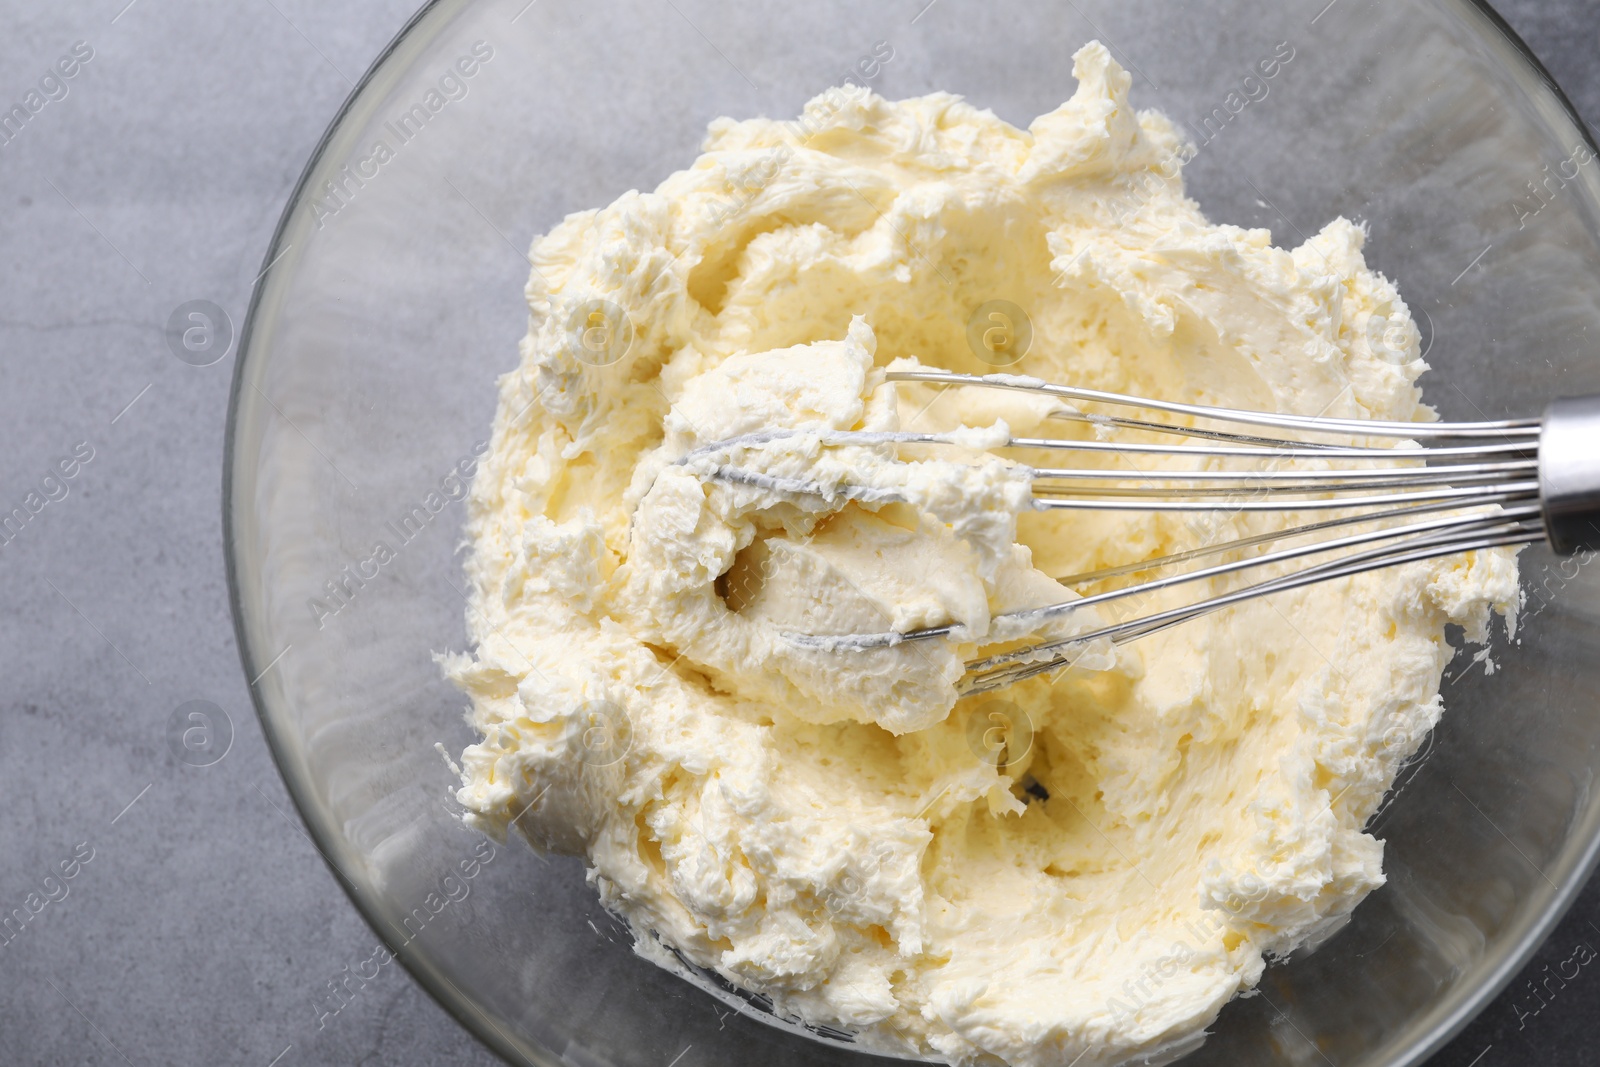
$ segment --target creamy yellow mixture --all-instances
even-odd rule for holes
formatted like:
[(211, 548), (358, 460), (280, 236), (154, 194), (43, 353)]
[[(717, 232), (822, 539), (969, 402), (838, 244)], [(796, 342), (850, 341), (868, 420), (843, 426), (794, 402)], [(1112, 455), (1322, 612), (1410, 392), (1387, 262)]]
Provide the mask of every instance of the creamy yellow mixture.
[[(1510, 612), (1517, 597), (1514, 553), (1498, 549), (1394, 569), (1273, 596), (1115, 648), (1099, 640), (1067, 671), (960, 701), (955, 686), (1005, 612), (1074, 598), (1057, 578), (1306, 520), (1306, 516), (1033, 512), (1020, 454), (992, 450), (1008, 436), (1088, 436), (1057, 401), (1020, 393), (883, 382), (889, 366), (991, 372), (967, 337), (974, 310), (1000, 299), (1025, 311), (1033, 340), (1013, 373), (1154, 397), (1346, 418), (1433, 419), (1420, 400), (1417, 333), (1397, 290), (1362, 261), (1363, 229), (1339, 218), (1296, 250), (1274, 248), (1267, 231), (1211, 225), (1182, 191), (1180, 134), (1164, 116), (1130, 107), (1127, 75), (1096, 42), (1077, 53), (1075, 97), (1022, 131), (946, 93), (894, 103), (866, 93), (819, 96), (799, 122), (716, 120), (699, 160), (658, 187), (570, 217), (534, 245), (521, 367), (503, 377), (492, 444), (471, 491), (470, 628), (476, 651), (446, 661), (484, 738), (465, 752), (461, 798), (479, 827), (585, 855), (602, 900), (635, 927), (641, 954), (672, 966), (666, 947), (773, 1002), (779, 1014), (854, 1032), (865, 1047), (961, 1064), (1098, 1065), (1192, 1048), (1226, 1001), (1259, 979), (1264, 958), (1329, 934), (1382, 879), (1382, 844), (1361, 828), (1438, 715), (1447, 621), (1483, 641), (1491, 610)], [(861, 651), (820, 648), (789, 635), (898, 631), (952, 622), (955, 638)], [(935, 446), (839, 443), (829, 431), (958, 430), (955, 443)], [(1129, 609), (1069, 615), (1054, 632), (1113, 622)], [(799, 431), (720, 450), (705, 445), (769, 430)], [(1232, 586), (1185, 588), (1186, 601)]]

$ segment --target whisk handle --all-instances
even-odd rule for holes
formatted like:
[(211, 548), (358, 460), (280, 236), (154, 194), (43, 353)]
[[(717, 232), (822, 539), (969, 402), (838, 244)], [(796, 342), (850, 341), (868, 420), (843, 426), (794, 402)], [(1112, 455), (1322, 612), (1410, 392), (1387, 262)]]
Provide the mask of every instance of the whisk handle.
[(1600, 394), (1554, 400), (1544, 411), (1539, 445), (1539, 477), (1540, 501), (1549, 545), (1558, 553), (1571, 554), (1582, 549), (1600, 549)]

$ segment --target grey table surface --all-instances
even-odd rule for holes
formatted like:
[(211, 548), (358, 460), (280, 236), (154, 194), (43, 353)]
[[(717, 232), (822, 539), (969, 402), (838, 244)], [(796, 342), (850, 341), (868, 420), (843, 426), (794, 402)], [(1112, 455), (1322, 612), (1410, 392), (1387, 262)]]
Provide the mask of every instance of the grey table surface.
[[(0, 98), (20, 98), (80, 40), (93, 57), (0, 153), (0, 496), (7, 510), (41, 487), (53, 496), (0, 559), (0, 903), (8, 910), (40, 892), (44, 905), (19, 935), (0, 945), (0, 1064), (492, 1064), (500, 1062), (396, 968), (320, 1030), (312, 994), (374, 938), (304, 834), (254, 718), (233, 637), (225, 586), (219, 500), (225, 412), (233, 355), (201, 368), (173, 358), (164, 327), (180, 304), (204, 298), (241, 320), (270, 235), (304, 161), (355, 80), (411, 13), (413, 0), (257, 0), (227, 5), (191, 0), (6, 0), (0, 14)], [(1600, 1061), (1600, 973), (1586, 969), (1534, 1015), (1525, 983), (1584, 943), (1600, 945), (1600, 881), (1593, 881), (1523, 974), (1432, 1062), (1447, 1067)], [(1590, 126), (1600, 125), (1600, 7), (1594, 0), (1504, 0), (1499, 9), (1554, 74)], [(233, 735), (224, 759), (201, 768), (173, 757), (171, 720), (179, 706), (197, 699), (222, 708)], [(95, 457), (70, 483), (45, 482), (48, 465), (84, 441)], [(43, 880), (76, 855), (80, 863), (70, 883)]]

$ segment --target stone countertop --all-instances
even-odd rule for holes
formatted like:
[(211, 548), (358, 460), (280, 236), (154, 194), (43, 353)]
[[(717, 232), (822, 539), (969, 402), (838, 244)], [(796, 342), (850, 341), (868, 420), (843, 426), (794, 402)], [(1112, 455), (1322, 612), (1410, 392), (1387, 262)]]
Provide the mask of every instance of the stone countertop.
[[(223, 424), (233, 361), (224, 337), (209, 340), (223, 358), (199, 368), (172, 357), (165, 325), (186, 302), (208, 300), (239, 322), (273, 228), (306, 158), (355, 80), (412, 12), (412, 0), (261, 0), (225, 5), (189, 0), (69, 0), (49, 5), (6, 0), (0, 38), (0, 96), (23, 94), (80, 40), (75, 76), (0, 153), (0, 242), (8, 253), (0, 299), (0, 494), (21, 500), (74, 446), (93, 455), (0, 555), (0, 661), (0, 773), (6, 814), (0, 829), (0, 895), (19, 903), (65, 863), (76, 875), (0, 953), (0, 1046), (7, 1064), (215, 1064), (499, 1064), (397, 967), (319, 1030), (311, 995), (375, 940), (308, 840), (268, 754), (241, 675), (224, 585), (219, 500)], [(1593, 881), (1521, 977), (1432, 1062), (1447, 1067), (1600, 1062), (1600, 978), (1586, 971), (1533, 1016), (1527, 1011), (1526, 980), (1600, 940), (1600, 882)], [(1548, 67), (1592, 128), (1600, 118), (1600, 7), (1591, 0), (1504, 0), (1499, 9)], [(227, 757), (208, 767), (174, 758), (175, 716), (191, 700), (221, 708), (210, 744)]]

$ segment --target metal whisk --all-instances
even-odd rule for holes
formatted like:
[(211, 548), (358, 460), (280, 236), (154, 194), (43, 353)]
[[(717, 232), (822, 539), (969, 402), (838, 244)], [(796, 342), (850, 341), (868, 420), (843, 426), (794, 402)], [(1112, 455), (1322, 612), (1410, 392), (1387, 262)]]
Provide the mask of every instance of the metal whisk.
[[(1187, 437), (1192, 443), (1127, 443), (1098, 439), (1011, 438), (1003, 449), (1111, 454), (1131, 469), (1030, 467), (1034, 509), (1234, 513), (1339, 511), (1335, 517), (1059, 579), (1067, 587), (1092, 585), (1138, 574), (1173, 572), (1061, 603), (998, 615), (994, 620), (1023, 633), (1085, 608), (1138, 605), (1158, 591), (1303, 560), (1303, 566), (1188, 604), (1126, 618), (1087, 632), (1030, 643), (969, 662), (959, 689), (963, 695), (990, 691), (1069, 665), (1091, 641), (1126, 642), (1253, 598), (1376, 569), (1480, 549), (1542, 541), (1563, 555), (1600, 544), (1600, 396), (1556, 400), (1540, 418), (1466, 423), (1370, 421), (1267, 413), (1154, 400), (1003, 374), (979, 376), (920, 370), (888, 372), (887, 380), (1029, 392), (1072, 402), (1135, 408), (1237, 427), (1261, 427), (1263, 434), (1068, 410), (1051, 416), (1103, 428)], [(899, 633), (785, 636), (803, 647), (840, 651), (887, 647), (904, 642), (961, 636), (956, 624)], [(835, 499), (880, 499), (879, 489), (822, 486), (722, 463), (713, 478)], [(1337, 469), (1139, 470), (1140, 457), (1238, 461), (1333, 460)], [(836, 431), (817, 435), (824, 445), (959, 444), (952, 434)], [(682, 461), (795, 436), (801, 431), (774, 430), (702, 445)], [(1401, 438), (1424, 447), (1373, 447), (1327, 442), (1326, 438)], [(1301, 542), (1219, 561), (1215, 558), (1296, 540)], [(1264, 434), (1294, 432), (1301, 441)]]

